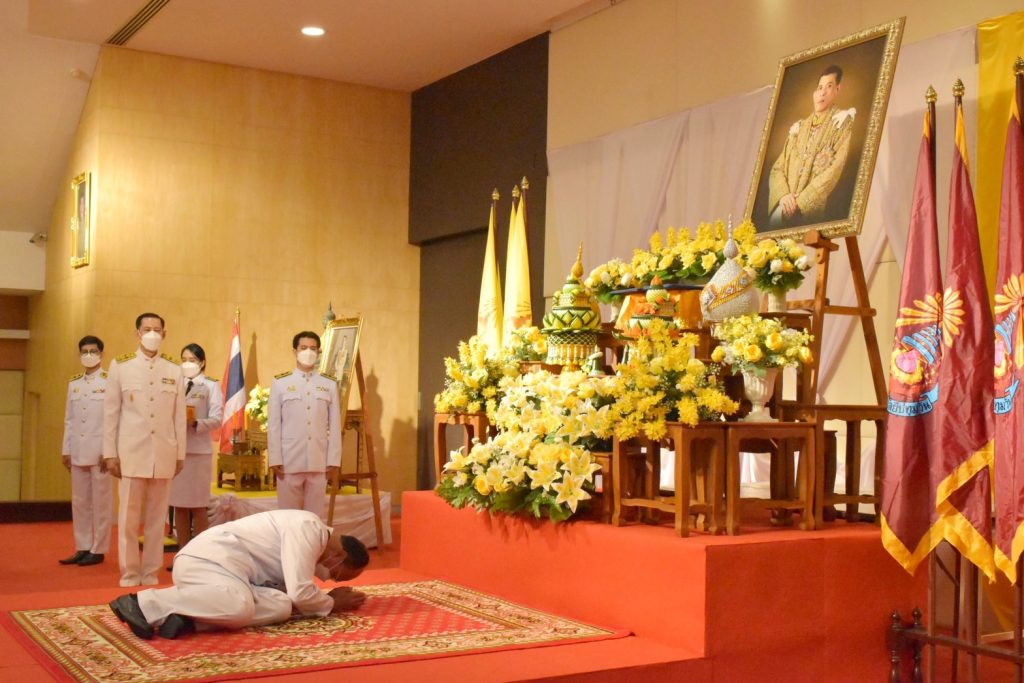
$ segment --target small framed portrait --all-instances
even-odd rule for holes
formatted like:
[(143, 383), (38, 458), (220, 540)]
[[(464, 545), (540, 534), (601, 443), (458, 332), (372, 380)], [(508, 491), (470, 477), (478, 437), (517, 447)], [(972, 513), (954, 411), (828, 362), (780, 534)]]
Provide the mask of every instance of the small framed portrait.
[(74, 206), (70, 224), (72, 236), (72, 244), (70, 264), (75, 269), (89, 264), (90, 256), (91, 222), (91, 173), (85, 172), (75, 177), (71, 183)]
[(812, 229), (827, 238), (859, 234), (873, 172), (905, 21), (901, 18), (787, 57), (781, 60), (745, 211), (760, 233), (799, 238)]
[(343, 414), (348, 405), (349, 393), (355, 374), (355, 367), (361, 334), (362, 318), (360, 314), (352, 317), (339, 318), (327, 324), (323, 337), (323, 347), (320, 359), (319, 371), (323, 374), (331, 375), (337, 378)]

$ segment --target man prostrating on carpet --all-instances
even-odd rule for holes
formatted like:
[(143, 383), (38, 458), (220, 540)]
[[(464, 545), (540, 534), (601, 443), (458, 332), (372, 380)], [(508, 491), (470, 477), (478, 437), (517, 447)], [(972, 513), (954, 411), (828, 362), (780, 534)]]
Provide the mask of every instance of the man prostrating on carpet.
[(173, 567), (174, 587), (147, 590), (121, 596), (110, 603), (111, 610), (140, 638), (151, 639), (155, 631), (162, 637), (172, 639), (200, 628), (238, 629), (284, 622), (294, 616), (324, 616), (330, 613), (359, 608), (366, 596), (348, 587), (337, 587), (325, 593), (314, 583), (314, 577), (344, 581), (356, 578), (368, 563), (368, 554), (364, 545), (354, 537), (335, 534), (316, 514), (301, 510), (272, 510), (210, 528), (194, 538), (175, 557)]

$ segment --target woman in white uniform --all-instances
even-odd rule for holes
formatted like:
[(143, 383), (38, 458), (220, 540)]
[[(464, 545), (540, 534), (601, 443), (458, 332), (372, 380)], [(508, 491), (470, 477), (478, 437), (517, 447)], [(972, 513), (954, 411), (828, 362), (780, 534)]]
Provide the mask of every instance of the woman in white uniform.
[(181, 353), (182, 371), (186, 381), (187, 439), (185, 462), (181, 472), (171, 481), (169, 503), (174, 509), (174, 524), (178, 546), (182, 548), (195, 536), (209, 527), (208, 508), (211, 494), (212, 468), (212, 437), (221, 427), (223, 398), (218, 382), (203, 375), (206, 362), (205, 352), (198, 344), (192, 343), (184, 347)]

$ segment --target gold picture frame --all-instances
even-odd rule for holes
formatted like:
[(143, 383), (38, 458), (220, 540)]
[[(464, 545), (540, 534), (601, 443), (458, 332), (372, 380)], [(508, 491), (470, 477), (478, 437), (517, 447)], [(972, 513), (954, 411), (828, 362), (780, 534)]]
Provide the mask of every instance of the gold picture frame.
[(343, 418), (348, 405), (349, 394), (353, 379), (361, 334), (362, 316), (358, 315), (337, 319), (327, 324), (323, 335), (319, 369), (320, 373), (331, 375), (337, 378)]
[(905, 21), (900, 18), (789, 56), (781, 60), (744, 212), (762, 234), (797, 238), (814, 229), (827, 238), (860, 234)]
[(71, 182), (71, 188), (73, 196), (73, 210), (70, 225), (72, 236), (70, 264), (75, 269), (89, 264), (90, 258), (91, 223), (91, 173), (83, 172), (75, 177)]

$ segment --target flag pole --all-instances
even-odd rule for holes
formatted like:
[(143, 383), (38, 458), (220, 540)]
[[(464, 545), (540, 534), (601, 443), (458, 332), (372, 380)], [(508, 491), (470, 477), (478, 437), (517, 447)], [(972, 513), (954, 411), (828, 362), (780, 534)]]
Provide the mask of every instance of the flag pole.
[[(937, 93), (933, 87), (929, 85), (925, 95), (928, 117), (929, 153), (933, 169), (937, 158), (936, 151), (936, 109)], [(932, 181), (932, 192), (933, 196), (937, 196), (937, 174), (933, 174)]]

